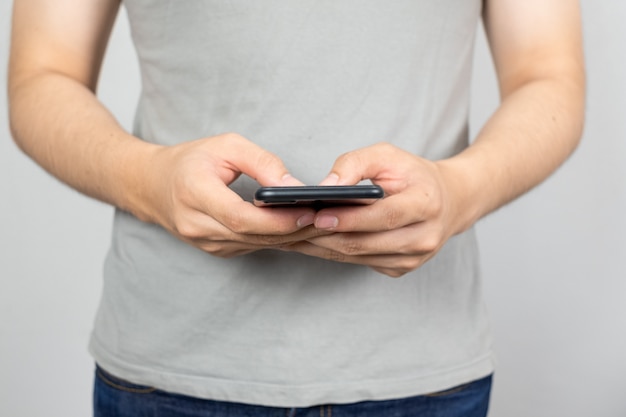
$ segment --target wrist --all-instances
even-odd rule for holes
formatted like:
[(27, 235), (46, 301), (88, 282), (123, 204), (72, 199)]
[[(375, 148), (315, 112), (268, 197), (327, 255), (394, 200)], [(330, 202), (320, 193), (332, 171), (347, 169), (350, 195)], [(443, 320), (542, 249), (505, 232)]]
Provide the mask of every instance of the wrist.
[(462, 157), (458, 156), (453, 158), (437, 161), (436, 163), (445, 185), (447, 195), (449, 204), (450, 216), (450, 234), (455, 235), (463, 232), (471, 227), (485, 214), (482, 205), (483, 200), (481, 195), (485, 186), (481, 184), (479, 176), (474, 167), (466, 163)]
[(163, 147), (133, 137), (130, 141), (123, 146), (116, 158), (116, 173), (114, 177), (117, 185), (115, 189), (115, 203), (117, 207), (132, 214), (140, 220), (153, 223), (157, 220), (152, 197), (154, 186), (151, 184), (155, 181), (154, 168), (154, 161), (156, 153)]

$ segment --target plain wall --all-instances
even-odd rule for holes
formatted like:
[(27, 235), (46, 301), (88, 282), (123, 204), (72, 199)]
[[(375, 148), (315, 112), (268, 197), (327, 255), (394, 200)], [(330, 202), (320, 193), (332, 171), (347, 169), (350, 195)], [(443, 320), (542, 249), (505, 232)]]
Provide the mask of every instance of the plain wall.
[[(479, 233), (485, 276), (485, 290), (494, 326), (498, 361), (491, 416), (520, 417), (524, 416), (613, 417), (626, 416), (626, 226), (626, 46), (626, 2), (618, 0), (584, 0), (583, 5), (589, 88), (587, 122), (583, 142), (573, 157), (550, 179), (527, 195), (480, 222)], [(108, 244), (113, 209), (82, 196), (53, 179), (16, 149), (10, 138), (6, 117), (6, 94), (3, 86), (0, 108), (0, 338), (0, 416), (90, 416), (93, 365), (86, 348), (100, 292), (102, 263)], [(130, 127), (139, 86), (137, 67), (124, 13), (115, 27), (100, 86), (101, 97), (126, 127)], [(471, 130), (475, 132), (497, 104), (497, 93), (483, 36), (478, 41)], [(5, 80), (8, 50), (10, 1), (0, 3), (0, 79)]]

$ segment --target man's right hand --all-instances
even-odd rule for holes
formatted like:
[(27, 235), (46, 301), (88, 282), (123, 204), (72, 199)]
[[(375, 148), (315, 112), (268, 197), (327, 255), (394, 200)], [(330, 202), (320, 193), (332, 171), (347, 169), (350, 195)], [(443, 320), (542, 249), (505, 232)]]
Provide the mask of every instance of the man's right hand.
[(321, 234), (312, 227), (315, 211), (309, 208), (259, 208), (245, 201), (227, 186), (242, 174), (250, 176), (264, 186), (301, 185), (299, 181), (290, 175), (281, 160), (276, 156), (237, 134), (224, 134), (167, 147), (154, 148), (151, 157), (144, 160), (143, 172), (145, 189), (137, 193), (140, 198), (133, 210), (138, 217), (161, 225), (178, 238), (211, 254), (222, 257), (232, 257), (260, 249), (282, 246)]

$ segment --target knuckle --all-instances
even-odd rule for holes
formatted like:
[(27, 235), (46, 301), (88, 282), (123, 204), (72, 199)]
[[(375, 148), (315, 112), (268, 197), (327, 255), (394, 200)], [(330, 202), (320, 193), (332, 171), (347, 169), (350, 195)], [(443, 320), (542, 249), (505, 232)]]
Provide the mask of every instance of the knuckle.
[(339, 155), (336, 159), (337, 162), (343, 163), (351, 158), (352, 158), (356, 151), (351, 151), (353, 152), (346, 152), (342, 154)]
[(275, 165), (280, 162), (279, 158), (274, 154), (266, 150), (262, 150), (257, 154), (256, 165), (261, 170), (269, 168)]
[(229, 259), (235, 257), (241, 252), (225, 246), (223, 242), (214, 241), (212, 242), (208, 242), (204, 244), (200, 247), (203, 251), (213, 256), (225, 259)]
[(237, 133), (233, 132), (228, 132), (221, 135), (223, 139), (234, 142), (236, 141), (240, 141), (244, 140), (244, 137), (241, 135)]
[(348, 239), (342, 238), (341, 243), (337, 246), (336, 252), (346, 256), (358, 255), (363, 252), (363, 245), (358, 240), (354, 239)]
[(359, 149), (341, 154), (336, 160), (335, 165), (346, 167), (356, 167), (363, 166), (365, 162), (363, 160), (362, 149)]
[(285, 238), (280, 235), (276, 235), (260, 234), (254, 236), (254, 242), (256, 245), (263, 246), (272, 247), (279, 246), (285, 243)]
[(394, 230), (400, 227), (401, 223), (402, 211), (396, 207), (389, 207), (385, 214), (385, 218), (384, 227), (388, 230)]
[(348, 237), (344, 235), (337, 235), (338, 240), (337, 244), (333, 246), (333, 251), (340, 254), (345, 257), (363, 254), (364, 246), (360, 239)]
[(423, 237), (420, 241), (419, 248), (418, 252), (425, 253), (431, 253), (436, 251), (440, 244), (440, 240), (438, 236), (434, 234), (430, 234)]
[(345, 262), (347, 258), (346, 259), (346, 255), (340, 252), (328, 249), (324, 251), (323, 257), (326, 259), (337, 262)]
[(174, 221), (174, 231), (182, 237), (186, 239), (193, 240), (201, 238), (203, 234), (201, 229), (192, 222), (187, 218), (181, 218), (179, 215)]
[(385, 141), (380, 141), (382, 142), (379, 142), (374, 146), (379, 150), (377, 151), (386, 153), (396, 149), (395, 146), (390, 143)]
[(419, 268), (422, 263), (420, 257), (408, 257), (396, 263), (394, 270), (398, 277), (399, 277), (407, 273), (415, 270)]
[(403, 266), (403, 270), (405, 274), (406, 273), (417, 269), (422, 265), (422, 258), (416, 257), (411, 257), (406, 260), (406, 261)]
[(215, 241), (208, 241), (204, 243), (199, 247), (203, 250), (203, 251), (215, 256), (222, 257), (223, 252), (223, 248), (221, 244)]
[(406, 274), (402, 271), (395, 268), (387, 268), (375, 267), (374, 270), (391, 278), (396, 279), (401, 277)]
[(239, 211), (234, 210), (230, 212), (222, 219), (221, 218), (221, 223), (231, 231), (237, 234), (249, 234), (251, 230), (249, 224)]

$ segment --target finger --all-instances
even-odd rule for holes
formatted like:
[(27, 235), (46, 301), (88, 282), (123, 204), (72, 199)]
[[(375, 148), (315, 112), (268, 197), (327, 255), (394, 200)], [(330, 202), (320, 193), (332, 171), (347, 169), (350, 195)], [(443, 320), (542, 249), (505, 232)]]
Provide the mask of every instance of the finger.
[(204, 213), (196, 212), (187, 217), (194, 223), (178, 231), (179, 238), (188, 243), (216, 256), (227, 257), (234, 256), (256, 250), (268, 248), (278, 248), (295, 242), (313, 238), (329, 232), (320, 231), (311, 226), (287, 235), (248, 235), (235, 233)]
[(313, 223), (315, 214), (315, 210), (308, 208), (259, 208), (248, 202), (238, 200), (231, 203), (213, 205), (211, 212), (212, 216), (232, 232), (242, 235), (284, 235), (293, 233)]
[(311, 238), (306, 241), (315, 245), (347, 255), (390, 255), (395, 254), (411, 256), (422, 256), (437, 250), (442, 242), (437, 234), (429, 232), (426, 227), (419, 224), (412, 227), (377, 233), (337, 233)]
[(340, 253), (347, 256), (377, 255), (404, 254), (405, 250), (402, 248), (392, 244), (393, 233), (336, 233), (331, 235), (315, 237), (307, 239), (308, 242), (316, 246)]
[(208, 178), (193, 200), (195, 209), (213, 218), (234, 233), (243, 234), (256, 234), (271, 235), (286, 234), (294, 232), (313, 223), (315, 212), (312, 208), (303, 207), (283, 208), (259, 208), (244, 200), (235, 192), (215, 178)]
[[(271, 210), (257, 208), (245, 201), (222, 183), (208, 179), (202, 192), (209, 195), (197, 199), (200, 203), (199, 209), (213, 217), (230, 230), (239, 234), (280, 235), (293, 232), (312, 223), (314, 210), (302, 207), (285, 209), (272, 208)], [(224, 144), (220, 151), (220, 157), (222, 161), (222, 168), (231, 171), (241, 172), (257, 180), (260, 184), (277, 186), (286, 185), (302, 185), (300, 181), (291, 176), (282, 162), (277, 156), (239, 135), (229, 134), (222, 138)], [(218, 175), (222, 179), (229, 175)]]
[(264, 149), (240, 135), (230, 134), (225, 137), (226, 144), (224, 147), (224, 152), (220, 155), (226, 163), (225, 167), (245, 174), (254, 179), (262, 185), (269, 186), (287, 186), (304, 185), (291, 175), (280, 158), (274, 154)]
[(375, 145), (349, 152), (342, 155), (336, 160), (329, 174), (319, 185), (352, 185), (366, 179), (373, 179), (371, 180), (383, 179), (392, 172), (389, 169), (390, 164), (395, 167), (394, 161), (398, 159), (395, 155), (399, 153), (407, 153), (386, 143), (381, 143)]
[(240, 235), (232, 237), (255, 247), (272, 248), (277, 248), (279, 249), (285, 246), (288, 246), (294, 243), (304, 241), (328, 234), (330, 232), (321, 231), (313, 227), (307, 227), (293, 233), (278, 235), (265, 235), (261, 234), (257, 235)]
[(407, 192), (386, 197), (370, 205), (362, 206), (349, 206), (325, 208), (316, 213), (314, 223), (316, 227), (325, 230), (331, 230), (337, 232), (373, 232), (394, 230), (427, 220), (430, 216), (429, 203), (421, 193), (415, 193)]
[(371, 267), (372, 269), (381, 274), (387, 275), (388, 276), (392, 278), (399, 278), (411, 271), (407, 271), (390, 268), (385, 268)]
[(430, 257), (426, 256), (422, 257), (399, 255), (368, 255), (360, 256), (348, 255), (328, 249), (314, 245), (308, 242), (298, 242), (289, 246), (288, 250), (311, 256), (338, 262), (367, 266), (387, 275), (397, 277), (420, 267)]

